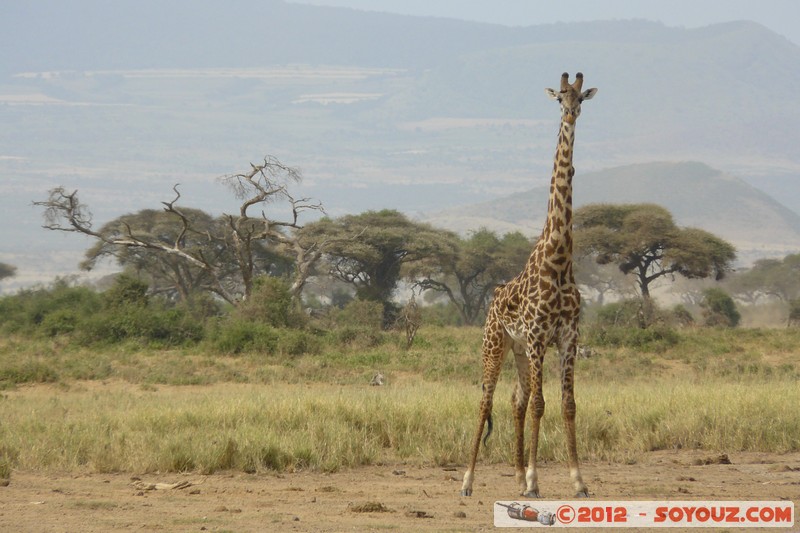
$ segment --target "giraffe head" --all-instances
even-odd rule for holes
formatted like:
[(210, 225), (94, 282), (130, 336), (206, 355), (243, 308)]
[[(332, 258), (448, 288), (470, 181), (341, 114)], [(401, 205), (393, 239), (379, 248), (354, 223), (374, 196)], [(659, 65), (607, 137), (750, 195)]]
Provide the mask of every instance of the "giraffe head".
[(579, 72), (576, 76), (574, 83), (570, 84), (568, 73), (563, 73), (561, 79), (560, 92), (549, 88), (544, 90), (550, 97), (557, 100), (561, 105), (562, 119), (570, 124), (574, 124), (581, 111), (581, 103), (585, 100), (591, 99), (597, 91), (595, 87), (582, 92), (583, 74)]

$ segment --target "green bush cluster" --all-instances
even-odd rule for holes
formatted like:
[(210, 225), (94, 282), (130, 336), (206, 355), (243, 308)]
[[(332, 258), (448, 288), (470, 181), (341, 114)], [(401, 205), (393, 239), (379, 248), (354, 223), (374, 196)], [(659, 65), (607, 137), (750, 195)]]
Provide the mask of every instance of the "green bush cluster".
[(292, 298), (288, 284), (280, 278), (262, 276), (254, 280), (252, 292), (249, 298), (238, 305), (230, 315), (235, 320), (263, 324), (277, 328), (289, 327), (296, 328), (302, 327), (306, 321), (305, 315), (293, 305)]
[(332, 309), (319, 323), (320, 327), (326, 332), (327, 343), (347, 347), (359, 346), (364, 347), (373, 347), (381, 345), (386, 341), (387, 335), (384, 329), (384, 307), (382, 303), (374, 301), (354, 299), (345, 304), (341, 309)]
[(81, 344), (119, 343), (128, 340), (136, 340), (147, 344), (159, 346), (177, 346), (202, 340), (204, 329), (203, 325), (195, 321), (183, 309), (167, 309), (154, 305), (143, 306), (127, 305), (106, 310), (104, 313), (94, 315), (85, 320), (76, 337)]
[(663, 325), (657, 325), (646, 328), (617, 326), (601, 327), (595, 324), (585, 328), (584, 343), (594, 346), (627, 347), (640, 349), (646, 351), (659, 352), (671, 346), (677, 345), (680, 340), (680, 335), (674, 328)]
[(275, 329), (269, 325), (246, 321), (236, 320), (226, 320), (216, 324), (209, 329), (208, 341), (214, 350), (224, 354), (233, 355), (251, 351), (258, 351), (271, 352), (277, 347), (278, 335)]
[(595, 321), (598, 326), (607, 327), (612, 327), (633, 328), (640, 327), (643, 320), (643, 315), (642, 302), (639, 300), (623, 300), (623, 301), (607, 304), (599, 308), (596, 313)]
[[(26, 290), (0, 299), (0, 332), (25, 335), (45, 339), (59, 338), (78, 346), (100, 346), (131, 342), (141, 346), (159, 347), (199, 346), (200, 350), (229, 355), (256, 353), (284, 356), (295, 356), (320, 353), (324, 346), (377, 346), (386, 341), (387, 334), (383, 329), (383, 306), (377, 302), (352, 300), (341, 309), (334, 309), (323, 319), (311, 319), (293, 302), (288, 284), (284, 280), (273, 277), (264, 277), (256, 280), (251, 297), (222, 313), (219, 304), (207, 298), (192, 299), (188, 304), (176, 304), (150, 294), (148, 285), (133, 276), (122, 274), (116, 277), (113, 285), (103, 293), (59, 279), (49, 286)], [(9, 382), (32, 381), (48, 381), (47, 376), (38, 376), (34, 369), (16, 365), (4, 379)]]
[[(99, 346), (127, 343), (156, 348), (165, 347), (197, 346), (201, 352), (236, 355), (249, 353), (290, 357), (340, 350), (345, 353), (355, 348), (368, 350), (393, 341), (393, 334), (385, 331), (383, 303), (355, 299), (320, 316), (310, 317), (293, 301), (288, 284), (280, 278), (264, 277), (256, 280), (251, 297), (222, 313), (220, 303), (202, 297), (185, 304), (177, 304), (151, 294), (147, 284), (132, 276), (121, 274), (107, 291), (100, 292), (59, 280), (49, 286), (30, 289), (0, 299), (0, 332), (43, 339), (59, 338), (78, 346)], [(582, 342), (589, 345), (634, 348), (649, 351), (661, 351), (678, 343), (681, 337), (676, 328), (696, 323), (690, 312), (680, 305), (670, 310), (649, 309), (650, 326), (643, 329), (644, 311), (641, 300), (625, 300), (593, 309), (582, 323)], [(738, 313), (730, 297), (724, 291), (706, 290), (702, 324), (734, 326), (738, 323)], [(6, 368), (3, 380), (10, 383), (25, 381), (47, 381), (53, 378), (21, 363)], [(423, 308), (424, 324), (441, 325), (452, 323), (458, 314), (450, 306)]]
[(49, 336), (72, 332), (83, 319), (101, 311), (103, 306), (102, 295), (88, 288), (72, 286), (66, 279), (58, 279), (50, 286), (23, 290), (15, 295), (0, 298), (0, 330), (6, 333), (19, 333), (27, 335), (39, 333)]
[(703, 301), (701, 304), (703, 311), (705, 325), (712, 326), (735, 327), (739, 324), (741, 317), (732, 298), (724, 291), (718, 288), (708, 288), (703, 293)]
[(168, 305), (165, 301), (148, 298), (147, 285), (127, 275), (119, 275), (116, 280), (114, 286), (105, 292), (99, 293), (87, 287), (75, 286), (64, 280), (58, 280), (50, 286), (26, 290), (0, 299), (0, 331), (50, 338), (67, 335), (81, 345), (116, 343), (131, 340), (158, 346), (173, 346), (199, 341), (203, 336), (203, 323), (199, 322), (185, 308)]
[(319, 353), (322, 349), (323, 343), (322, 335), (309, 330), (301, 329), (278, 328), (265, 324), (228, 318), (218, 322), (207, 329), (206, 343), (213, 352), (229, 355), (237, 355), (245, 353), (253, 353), (274, 354), (288, 356), (294, 356)]
[(670, 310), (665, 310), (654, 307), (650, 310), (650, 325), (645, 327), (645, 311), (641, 300), (623, 300), (623, 301), (607, 304), (596, 310), (594, 319), (584, 323), (582, 342), (595, 346), (626, 347), (635, 348), (647, 351), (660, 351), (679, 343), (680, 337), (675, 327), (693, 324), (691, 313), (682, 306), (677, 306)]
[(800, 299), (794, 299), (789, 301), (789, 310), (788, 325), (796, 327), (796, 326), (800, 325)]

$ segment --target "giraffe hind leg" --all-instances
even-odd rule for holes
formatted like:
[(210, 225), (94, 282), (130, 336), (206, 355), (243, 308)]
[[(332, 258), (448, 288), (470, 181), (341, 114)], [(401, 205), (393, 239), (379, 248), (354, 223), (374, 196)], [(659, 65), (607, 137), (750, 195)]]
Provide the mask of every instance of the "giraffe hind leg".
[[(499, 376), (506, 350), (505, 334), (502, 327), (492, 328), (487, 325), (487, 331), (484, 336), (483, 355), (483, 381), (482, 388), (483, 392), (479, 409), (478, 426), (472, 443), (470, 461), (464, 476), (461, 492), (461, 496), (471, 496), (474, 477), (474, 472), (481, 441), (485, 443), (492, 431), (493, 427), (492, 415), (493, 397), (497, 381)], [(483, 436), (485, 427), (487, 429), (485, 438)]]
[[(471, 458), (468, 468), (464, 476), (461, 492), (461, 496), (471, 496), (474, 477), (474, 472), (481, 441), (485, 445), (487, 440), (492, 432), (493, 426), (491, 413), (493, 404), (494, 384), (488, 384), (484, 383), (482, 398), (480, 404), (478, 425), (475, 437), (473, 442)], [(484, 428), (487, 428), (486, 435), (484, 436)]]

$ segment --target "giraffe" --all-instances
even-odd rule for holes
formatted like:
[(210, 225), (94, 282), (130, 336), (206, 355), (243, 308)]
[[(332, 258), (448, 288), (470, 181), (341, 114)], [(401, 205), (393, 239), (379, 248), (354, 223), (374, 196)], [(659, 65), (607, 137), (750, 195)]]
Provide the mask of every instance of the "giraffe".
[[(515, 475), (523, 496), (539, 498), (536, 463), (540, 422), (546, 406), (542, 391), (542, 364), (547, 347), (554, 343), (558, 348), (561, 366), (562, 412), (567, 440), (570, 475), (577, 496), (588, 497), (588, 489), (582, 479), (579, 467), (575, 434), (574, 365), (577, 347), (580, 294), (574, 281), (572, 265), (572, 206), (573, 150), (576, 118), (580, 115), (582, 102), (593, 97), (598, 90), (593, 88), (582, 92), (583, 75), (579, 72), (571, 85), (568, 73), (563, 73), (559, 92), (546, 88), (546, 94), (561, 104), (561, 122), (550, 187), (547, 217), (543, 230), (522, 272), (509, 282), (496, 288), (487, 316), (484, 332), (482, 354), (483, 371), (482, 384), (483, 389), (477, 430), (472, 444), (471, 457), (461, 490), (463, 496), (471, 496), (476, 462), (484, 427), (488, 423), (484, 444), (491, 433), (493, 396), (504, 358), (509, 350), (513, 351), (518, 374), (512, 401), (515, 432)], [(533, 418), (527, 471), (524, 467), (525, 421), (528, 408)]]

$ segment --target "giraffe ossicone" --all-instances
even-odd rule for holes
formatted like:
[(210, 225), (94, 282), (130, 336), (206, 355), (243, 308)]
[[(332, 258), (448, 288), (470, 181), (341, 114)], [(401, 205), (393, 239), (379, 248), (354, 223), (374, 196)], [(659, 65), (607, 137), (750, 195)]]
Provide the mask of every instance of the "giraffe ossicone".
[[(484, 332), (482, 354), (483, 369), (482, 388), (483, 392), (479, 408), (478, 426), (472, 444), (470, 461), (463, 480), (461, 495), (472, 495), (475, 467), (484, 429), (488, 421), (487, 439), (492, 427), (491, 415), (494, 393), (504, 358), (509, 350), (514, 353), (518, 377), (512, 397), (512, 406), (515, 429), (515, 463), (516, 479), (525, 497), (540, 497), (536, 465), (540, 424), (545, 408), (542, 386), (543, 359), (548, 346), (557, 345), (561, 368), (562, 412), (567, 440), (570, 477), (577, 496), (588, 497), (589, 493), (580, 473), (575, 432), (574, 365), (577, 350), (580, 295), (573, 276), (572, 257), (572, 205), (573, 151), (576, 119), (580, 116), (582, 102), (593, 97), (598, 89), (582, 90), (583, 74), (579, 73), (570, 85), (568, 73), (563, 73), (559, 90), (546, 89), (546, 93), (561, 104), (561, 121), (551, 180), (546, 223), (522, 272), (509, 282), (496, 288), (487, 316)], [(525, 419), (530, 409), (532, 425), (527, 469), (525, 465)]]

